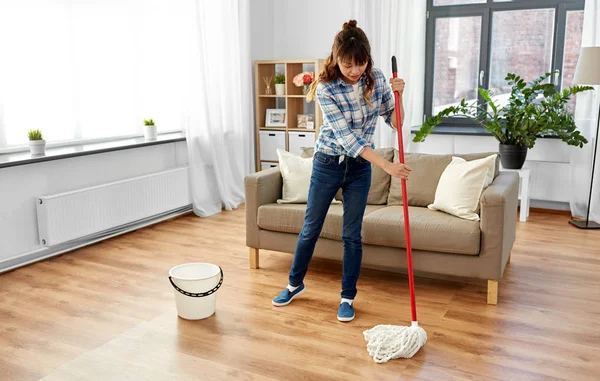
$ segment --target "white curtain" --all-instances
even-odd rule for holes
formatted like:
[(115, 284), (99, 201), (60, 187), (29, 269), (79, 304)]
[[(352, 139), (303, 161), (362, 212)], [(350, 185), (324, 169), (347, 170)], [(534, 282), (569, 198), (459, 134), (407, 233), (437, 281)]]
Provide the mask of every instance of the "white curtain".
[[(359, 27), (363, 29), (370, 41), (372, 54), (375, 65), (383, 71), (388, 81), (392, 76), (391, 58), (395, 55), (398, 68), (398, 77), (403, 78), (406, 82), (403, 98), (405, 113), (403, 129), (403, 137), (404, 147), (406, 151), (410, 150), (411, 128), (422, 126), (424, 93), (425, 51), (426, 21), (426, 0), (351, 0), (351, 18), (356, 19)], [(375, 143), (377, 148), (392, 147), (397, 147), (397, 137), (394, 131), (385, 125), (381, 117), (375, 136)]]
[(244, 201), (244, 177), (253, 166), (252, 144), (252, 104), (250, 44), (250, 22), (249, 0), (224, 0), (214, 1), (196, 0), (195, 15), (196, 19), (192, 51), (188, 60), (189, 70), (186, 117), (187, 143), (189, 156), (190, 178), (194, 212), (199, 216), (208, 216), (219, 212), (224, 208), (231, 211)]
[[(594, 148), (598, 143), (596, 133), (599, 102), (599, 96), (600, 86), (595, 86), (595, 90), (577, 94), (575, 117), (577, 127), (589, 142), (582, 148), (571, 148), (571, 179), (572, 187), (570, 205), (572, 216), (585, 219), (587, 214)], [(586, 0), (585, 5), (581, 47), (600, 46), (600, 0)], [(600, 173), (600, 151), (596, 159), (592, 199), (590, 206), (590, 220), (600, 222)]]
[(182, 85), (185, 81), (184, 61), (185, 49), (189, 46), (186, 32), (190, 24), (186, 19), (194, 7), (193, 0), (179, 1), (155, 0), (85, 1), (81, 0), (1, 0), (0, 6), (0, 149), (27, 145), (28, 129), (40, 129), (49, 145), (55, 143), (143, 134), (143, 119), (154, 119), (158, 131), (181, 130), (183, 126), (181, 107)]

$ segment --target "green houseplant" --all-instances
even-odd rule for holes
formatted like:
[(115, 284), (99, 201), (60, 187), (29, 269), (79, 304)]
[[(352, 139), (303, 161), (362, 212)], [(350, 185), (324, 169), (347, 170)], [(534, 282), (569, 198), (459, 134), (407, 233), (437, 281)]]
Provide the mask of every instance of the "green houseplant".
[(30, 151), (32, 155), (45, 155), (45, 147), (46, 143), (43, 137), (42, 132), (38, 129), (33, 130), (29, 130), (28, 133), (29, 145)]
[(145, 119), (144, 122), (144, 135), (146, 140), (156, 140), (157, 138), (157, 128), (153, 120), (154, 119)]
[(486, 102), (483, 106), (476, 101), (470, 104), (464, 99), (457, 105), (448, 107), (428, 119), (413, 138), (413, 142), (422, 142), (433, 129), (442, 122), (442, 118), (452, 116), (464, 116), (476, 122), (493, 135), (499, 142), (499, 151), (503, 168), (519, 169), (523, 166), (527, 153), (527, 149), (533, 148), (537, 137), (544, 135), (554, 135), (570, 145), (582, 147), (588, 142), (576, 128), (573, 115), (567, 108), (566, 104), (572, 95), (585, 91), (594, 89), (590, 86), (573, 86), (562, 91), (557, 91), (553, 83), (543, 83), (552, 73), (547, 73), (527, 83), (516, 74), (508, 73), (505, 79), (511, 87), (511, 93), (505, 106), (500, 107), (491, 90), (479, 88), (479, 93)]
[(275, 85), (276, 91), (276, 95), (281, 96), (285, 95), (285, 75), (281, 73), (277, 73), (274, 78)]

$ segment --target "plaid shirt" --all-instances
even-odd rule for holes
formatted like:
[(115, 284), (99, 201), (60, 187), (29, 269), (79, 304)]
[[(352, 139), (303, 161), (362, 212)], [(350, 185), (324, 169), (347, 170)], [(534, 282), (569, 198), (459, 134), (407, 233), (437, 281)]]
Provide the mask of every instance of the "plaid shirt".
[(372, 73), (374, 84), (370, 107), (365, 101), (363, 97), (365, 82), (364, 74), (359, 81), (359, 100), (355, 99), (352, 86), (339, 78), (329, 83), (319, 83), (316, 92), (317, 99), (322, 110), (324, 123), (321, 127), (319, 136), (315, 144), (315, 151), (335, 156), (349, 156), (355, 158), (368, 146), (374, 149), (373, 138), (379, 115), (383, 117), (385, 121), (392, 129), (397, 130), (392, 124), (392, 116), (395, 106), (395, 101), (393, 93), (382, 71), (377, 68), (373, 68)]

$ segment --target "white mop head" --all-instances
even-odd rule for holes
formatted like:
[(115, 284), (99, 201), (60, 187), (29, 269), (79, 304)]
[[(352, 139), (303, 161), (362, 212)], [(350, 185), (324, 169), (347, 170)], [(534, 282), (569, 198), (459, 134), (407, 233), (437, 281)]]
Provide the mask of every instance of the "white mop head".
[(363, 332), (367, 345), (368, 354), (373, 357), (374, 361), (378, 363), (384, 363), (391, 359), (401, 358), (410, 358), (427, 342), (427, 335), (423, 328), (419, 327), (417, 322), (413, 321), (410, 327), (405, 326), (379, 325)]

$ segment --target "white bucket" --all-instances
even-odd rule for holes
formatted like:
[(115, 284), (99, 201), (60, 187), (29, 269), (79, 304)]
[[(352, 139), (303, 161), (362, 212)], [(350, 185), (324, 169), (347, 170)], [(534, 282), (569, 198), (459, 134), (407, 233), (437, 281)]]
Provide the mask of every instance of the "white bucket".
[(169, 272), (169, 279), (174, 288), (175, 299), (178, 314), (181, 318), (189, 320), (195, 320), (207, 318), (214, 314), (216, 305), (216, 292), (222, 284), (223, 280), (223, 273), (221, 268), (217, 265), (206, 263), (187, 263), (171, 268)]

